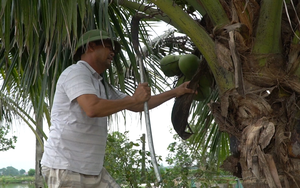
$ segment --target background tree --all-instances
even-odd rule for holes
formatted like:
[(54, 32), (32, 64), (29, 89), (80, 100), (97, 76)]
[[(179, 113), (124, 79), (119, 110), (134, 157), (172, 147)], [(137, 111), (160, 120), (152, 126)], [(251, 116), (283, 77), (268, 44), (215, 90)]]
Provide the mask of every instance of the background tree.
[(220, 169), (216, 158), (210, 159), (211, 155), (210, 152), (204, 152), (200, 150), (195, 151), (193, 143), (188, 140), (182, 140), (178, 135), (174, 135), (175, 142), (169, 144), (168, 149), (168, 155), (166, 160), (170, 168), (166, 168), (166, 174), (164, 182), (166, 187), (191, 187), (193, 182), (199, 184), (204, 187), (211, 187), (225, 182), (228, 186), (230, 180), (234, 180), (234, 176), (230, 176), (230, 172), (225, 172)]
[[(104, 166), (116, 181), (119, 184), (123, 186), (136, 187), (143, 183), (149, 184), (155, 182), (155, 177), (150, 157), (150, 153), (142, 150), (142, 139), (137, 142), (130, 141), (127, 135), (128, 132), (122, 133), (118, 132), (114, 132), (108, 135), (106, 151), (105, 156)], [(145, 159), (143, 156), (143, 152), (145, 152)], [(144, 162), (145, 169), (142, 168)], [(160, 157), (158, 161), (162, 161)]]
[(19, 171), (15, 168), (11, 166), (9, 166), (3, 169), (2, 170), (3, 174), (2, 172), (2, 175), (11, 176), (18, 176), (19, 175)]
[(26, 171), (23, 169), (22, 168), (19, 172), (20, 175), (24, 175)]
[[(152, 183), (156, 181), (149, 152), (145, 152), (145, 160), (143, 157), (143, 137), (135, 142), (131, 141), (127, 136), (128, 132), (123, 133), (117, 132), (113, 132), (108, 135), (104, 166), (117, 182), (124, 187), (137, 187), (142, 185), (140, 184), (145, 184), (150, 187)], [(182, 140), (178, 135), (174, 135), (175, 142), (171, 143), (168, 148), (169, 153), (166, 159), (168, 166), (166, 167), (160, 164), (160, 171), (163, 181), (160, 183), (156, 183), (156, 186), (169, 188), (170, 187), (190, 187), (192, 181), (197, 182), (201, 179), (201, 185), (212, 186), (220, 183), (222, 179), (220, 176), (226, 174), (218, 169), (217, 163), (214, 163), (210, 160), (206, 159), (206, 160), (201, 157), (200, 152), (196, 152), (192, 151), (193, 146), (190, 142)], [(158, 163), (162, 161), (161, 157), (159, 157)], [(143, 163), (145, 163), (145, 167), (143, 170)], [(207, 163), (211, 161), (212, 164)], [(234, 181), (234, 178), (230, 179)]]
[[(177, 139), (178, 141), (171, 143), (168, 147), (169, 153), (167, 158), (166, 159), (167, 163), (172, 167), (172, 169), (168, 171), (172, 172), (169, 174), (172, 175), (172, 184), (174, 183), (173, 181), (177, 179), (177, 187), (189, 187), (190, 182), (192, 178), (191, 179), (192, 176), (190, 170), (194, 164), (195, 166), (196, 164), (196, 160), (195, 155), (193, 155), (188, 146), (187, 142), (181, 142), (179, 137), (178, 136), (174, 136), (175, 140)], [(175, 185), (171, 185), (169, 186), (173, 186)]]
[(17, 139), (17, 137), (15, 136), (11, 137), (13, 138), (8, 138), (6, 137), (9, 131), (9, 125), (8, 127), (0, 126), (0, 151), (6, 151), (10, 149), (14, 149), (16, 147), (12, 144), (16, 143)]
[(5, 174), (6, 168), (2, 168), (1, 170), (0, 168), (0, 174), (3, 175)]
[(0, 174), (2, 175), (6, 169), (5, 168), (1, 168), (3, 169), (0, 169)]
[(28, 176), (34, 176), (36, 172), (35, 169), (29, 169), (28, 174)]

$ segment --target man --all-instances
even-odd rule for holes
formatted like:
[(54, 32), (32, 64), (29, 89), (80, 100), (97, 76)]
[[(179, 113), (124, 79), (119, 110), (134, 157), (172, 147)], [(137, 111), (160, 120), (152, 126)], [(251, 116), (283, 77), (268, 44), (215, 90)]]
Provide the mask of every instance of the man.
[(92, 30), (87, 32), (79, 39), (74, 59), (80, 59), (76, 64), (72, 65), (63, 71), (58, 81), (51, 114), (51, 125), (48, 140), (45, 144), (43, 157), (41, 162), (43, 175), (47, 183), (49, 188), (56, 187), (120, 187), (108, 173), (103, 166), (107, 135), (107, 116), (111, 115), (125, 109), (137, 112), (142, 111), (144, 102), (148, 101), (149, 109), (153, 108), (174, 97), (180, 96), (186, 93), (192, 93), (193, 91), (187, 88), (187, 82), (176, 88), (151, 97), (151, 92), (147, 83), (140, 83), (131, 97), (116, 90), (107, 83), (103, 82), (102, 75), (111, 65), (114, 55), (120, 51), (120, 45), (117, 40), (110, 38), (105, 31), (97, 30)]

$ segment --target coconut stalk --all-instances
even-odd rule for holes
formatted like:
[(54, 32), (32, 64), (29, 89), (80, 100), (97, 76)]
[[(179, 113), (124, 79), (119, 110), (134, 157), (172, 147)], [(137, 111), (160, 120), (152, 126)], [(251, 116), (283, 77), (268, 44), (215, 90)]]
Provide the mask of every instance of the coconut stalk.
[[(256, 37), (254, 43), (253, 50), (253, 54), (260, 55), (267, 55), (264, 57), (268, 57), (269, 54), (277, 54), (281, 53), (282, 49), (281, 42), (281, 24), (282, 16), (283, 0), (276, 0), (278, 1), (270, 0), (261, 1), (260, 10), (260, 14), (257, 26), (256, 33)], [(258, 62), (259, 66), (264, 67), (268, 61), (267, 62), (268, 58), (260, 58)]]
[(201, 0), (186, 0), (186, 2), (190, 5), (196, 10), (203, 16), (207, 13), (206, 12), (203, 6), (200, 1)]
[[(230, 23), (230, 22), (227, 16), (225, 11), (220, 2), (221, 1), (203, 0), (197, 0), (197, 2), (202, 4), (214, 26), (220, 27), (218, 26), (223, 26)], [(194, 1), (192, 0), (188, 0), (188, 2)]]

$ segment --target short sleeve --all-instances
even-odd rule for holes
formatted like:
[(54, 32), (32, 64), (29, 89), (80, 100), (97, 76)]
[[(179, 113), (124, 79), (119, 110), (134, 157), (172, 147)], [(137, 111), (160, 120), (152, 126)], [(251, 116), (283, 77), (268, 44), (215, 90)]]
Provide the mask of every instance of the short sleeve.
[(93, 77), (86, 69), (71, 68), (62, 74), (65, 74), (61, 76), (61, 86), (64, 91), (69, 99), (71, 101), (83, 94), (93, 94), (97, 95), (98, 93), (98, 88), (96, 88), (95, 84), (94, 86)]

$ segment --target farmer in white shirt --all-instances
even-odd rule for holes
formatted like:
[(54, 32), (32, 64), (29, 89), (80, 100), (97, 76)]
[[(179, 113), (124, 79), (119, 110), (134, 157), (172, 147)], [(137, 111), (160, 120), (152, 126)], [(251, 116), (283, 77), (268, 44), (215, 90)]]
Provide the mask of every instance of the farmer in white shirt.
[(60, 76), (57, 83), (51, 115), (51, 126), (47, 142), (45, 144), (43, 157), (41, 162), (42, 166), (42, 173), (49, 188), (56, 187), (120, 187), (103, 167), (107, 135), (107, 116), (111, 115), (125, 109), (137, 112), (143, 111), (143, 103), (148, 100), (149, 109), (153, 108), (174, 97), (178, 97), (186, 93), (192, 93), (193, 91), (187, 88), (187, 82), (176, 88), (157, 95), (151, 96), (150, 88), (147, 83), (140, 83), (134, 92), (133, 96), (129, 96), (116, 90), (110, 85), (103, 81), (102, 75), (111, 65), (114, 55), (120, 51), (121, 47), (119, 43), (116, 39), (110, 37), (105, 31), (97, 30), (92, 30), (87, 32), (79, 39), (74, 57), (74, 59), (79, 61), (65, 69)]

